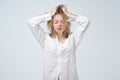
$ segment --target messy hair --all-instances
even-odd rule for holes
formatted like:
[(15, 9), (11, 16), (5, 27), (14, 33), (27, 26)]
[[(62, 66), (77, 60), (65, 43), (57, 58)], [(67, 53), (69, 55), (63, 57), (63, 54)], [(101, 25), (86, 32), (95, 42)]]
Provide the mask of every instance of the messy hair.
[(62, 10), (62, 7), (64, 7), (64, 5), (59, 5), (56, 10), (56, 12), (52, 17), (52, 19), (47, 22), (48, 28), (51, 32), (50, 31), (50, 35), (53, 39), (56, 35), (56, 33), (53, 27), (53, 22), (54, 16), (59, 14), (60, 15), (61, 15), (64, 21), (65, 30), (63, 32), (63, 38), (68, 38), (70, 32), (70, 28), (71, 24), (72, 23), (68, 22), (68, 16), (66, 16)]

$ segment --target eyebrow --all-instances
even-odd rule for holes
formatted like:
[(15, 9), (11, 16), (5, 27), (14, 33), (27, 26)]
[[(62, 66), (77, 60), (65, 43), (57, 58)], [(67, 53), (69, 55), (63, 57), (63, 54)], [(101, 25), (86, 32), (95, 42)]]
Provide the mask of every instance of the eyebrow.
[[(59, 21), (59, 20), (53, 20), (55, 21)], [(59, 22), (63, 21), (65, 20), (60, 20), (61, 21)]]

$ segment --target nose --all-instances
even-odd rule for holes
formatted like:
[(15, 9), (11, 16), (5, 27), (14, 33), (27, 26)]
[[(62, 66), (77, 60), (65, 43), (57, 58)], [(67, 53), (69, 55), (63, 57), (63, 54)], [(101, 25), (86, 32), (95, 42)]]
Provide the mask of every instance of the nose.
[(63, 24), (60, 22), (58, 22), (58, 25), (61, 26)]

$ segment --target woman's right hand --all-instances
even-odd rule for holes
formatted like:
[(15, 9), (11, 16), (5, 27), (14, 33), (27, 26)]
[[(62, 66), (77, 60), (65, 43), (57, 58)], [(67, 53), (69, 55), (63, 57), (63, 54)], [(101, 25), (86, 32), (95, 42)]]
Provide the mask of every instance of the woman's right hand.
[(51, 17), (52, 16), (56, 13), (56, 8), (53, 8), (50, 13), (51, 13)]

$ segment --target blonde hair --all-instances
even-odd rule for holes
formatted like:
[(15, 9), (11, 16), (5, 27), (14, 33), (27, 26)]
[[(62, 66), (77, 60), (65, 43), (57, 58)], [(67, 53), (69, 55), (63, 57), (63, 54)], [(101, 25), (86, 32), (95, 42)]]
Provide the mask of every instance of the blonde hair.
[(53, 20), (56, 14), (57, 16), (58, 14), (61, 15), (64, 21), (65, 30), (63, 32), (63, 38), (68, 38), (70, 32), (70, 28), (71, 24), (72, 23), (68, 22), (68, 16), (65, 15), (62, 10), (63, 5), (59, 5), (56, 10), (56, 13), (53, 15), (51, 20), (47, 22), (48, 28), (48, 30), (49, 28), (51, 32), (50, 35), (53, 39), (56, 35), (56, 33), (53, 27)]

